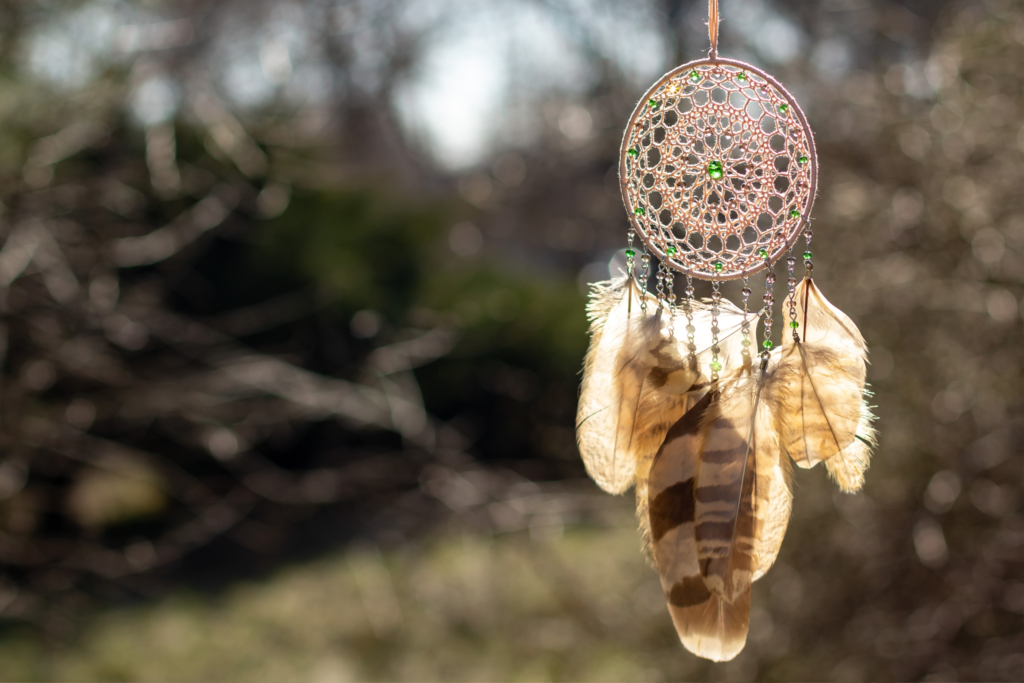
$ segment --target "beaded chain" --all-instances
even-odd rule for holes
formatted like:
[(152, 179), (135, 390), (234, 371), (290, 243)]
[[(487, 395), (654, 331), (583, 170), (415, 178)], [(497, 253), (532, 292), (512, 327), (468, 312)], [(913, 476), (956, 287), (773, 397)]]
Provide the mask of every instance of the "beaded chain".
[(799, 323), (796, 319), (797, 315), (795, 295), (796, 281), (794, 271), (796, 259), (792, 254), (792, 247), (787, 258), (788, 280), (787, 279), (789, 315), (790, 319), (789, 325), (792, 331), (793, 341), (800, 341), (800, 337), (798, 331)]
[(712, 324), (711, 328), (712, 336), (712, 347), (711, 345), (712, 359), (710, 364), (711, 374), (711, 382), (718, 381), (718, 374), (722, 369), (722, 365), (719, 360), (720, 347), (718, 345), (719, 340), (718, 335), (720, 331), (718, 324), (718, 318), (720, 311), (720, 302), (722, 296), (720, 290), (720, 282), (714, 280), (713, 285), (711, 314), (712, 316)]
[(773, 346), (771, 339), (773, 320), (773, 309), (774, 301), (772, 290), (775, 280), (775, 276), (772, 263), (768, 260), (768, 256), (766, 251), (762, 249), (764, 253), (766, 273), (765, 282), (765, 292), (763, 299), (765, 306), (764, 331), (764, 338), (762, 342), (762, 359), (767, 361), (770, 351)]

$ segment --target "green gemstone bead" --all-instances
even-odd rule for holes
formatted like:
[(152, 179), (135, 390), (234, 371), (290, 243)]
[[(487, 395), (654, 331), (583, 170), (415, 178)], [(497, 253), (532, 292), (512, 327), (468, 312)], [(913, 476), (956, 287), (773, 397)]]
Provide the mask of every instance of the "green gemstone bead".
[(710, 363), (710, 367), (713, 372), (718, 372), (722, 370), (722, 364), (716, 361), (712, 361), (714, 362)]
[(625, 255), (629, 258), (633, 258), (635, 255), (635, 251), (632, 249), (628, 249), (625, 251)]
[(798, 163), (802, 165), (806, 165), (809, 161), (809, 157), (805, 156), (807, 155), (803, 155), (798, 158)]
[(639, 216), (643, 216), (645, 212), (644, 213), (644, 209), (641, 207), (636, 207), (633, 211), (634, 215)]
[(692, 83), (696, 83), (700, 82), (701, 78), (702, 78), (700, 74), (697, 70), (692, 70), (689, 75), (689, 78)]
[(666, 254), (670, 256), (671, 256), (677, 253), (677, 248), (673, 246), (668, 246), (666, 249)]
[(657, 107), (659, 103), (658, 101), (654, 99), (650, 99), (648, 102), (648, 106), (653, 109)]
[(788, 215), (792, 218), (796, 218), (800, 216), (800, 211), (794, 208), (795, 209), (790, 210)]
[(713, 264), (713, 268), (716, 273), (722, 272), (724, 268), (724, 264), (723, 263), (719, 261), (715, 261)]
[(803, 256), (804, 260), (811, 260), (813, 256), (812, 252), (810, 251), (804, 251)]
[(741, 346), (746, 347), (750, 346), (750, 342), (748, 339), (744, 339), (742, 340), (741, 341)]
[(788, 112), (789, 108), (788, 104), (782, 103), (784, 104), (779, 105), (778, 109), (780, 113), (784, 114)]
[(757, 251), (759, 257), (763, 258), (767, 258), (768, 257), (768, 253), (767, 249), (763, 248), (762, 248)]
[(799, 328), (799, 324), (798, 322), (794, 320), (789, 323), (790, 328), (795, 329)]
[(633, 158), (634, 158), (638, 157), (639, 153), (637, 149), (633, 148), (631, 148), (627, 150), (628, 157), (629, 156)]
[(721, 179), (724, 174), (723, 164), (717, 160), (713, 160), (708, 164), (707, 171), (708, 175), (713, 179)]
[(746, 82), (747, 80), (747, 75), (743, 72), (741, 72), (737, 74), (737, 80), (741, 82)]
[(762, 343), (762, 347), (767, 350), (772, 348), (773, 344), (771, 340), (765, 339)]

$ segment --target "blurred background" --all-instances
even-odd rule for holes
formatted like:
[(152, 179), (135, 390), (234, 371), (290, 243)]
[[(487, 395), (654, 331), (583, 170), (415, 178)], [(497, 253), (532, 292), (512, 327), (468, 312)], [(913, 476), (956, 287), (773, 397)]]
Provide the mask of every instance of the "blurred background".
[(777, 76), (801, 102), (817, 135), (822, 184), (815, 210), (815, 276), (828, 298), (854, 318), (869, 341), (881, 444), (861, 494), (840, 495), (821, 469), (797, 472), (794, 516), (776, 566), (756, 585), (747, 650), (727, 665), (698, 660), (677, 643), (655, 572), (645, 565), (629, 496), (608, 497), (586, 478), (573, 438), (579, 371), (587, 342), (584, 306), (587, 283), (605, 278), (627, 230), (615, 172), (622, 128), (637, 99), (663, 71), (707, 53), (705, 0), (336, 0), (4, 1), (0, 2), (0, 379), (0, 679), (25, 681), (674, 680), (1019, 680), (1024, 677), (1024, 517), (1022, 511), (1024, 208), (1024, 2), (1017, 0), (722, 0), (721, 54), (751, 61)]

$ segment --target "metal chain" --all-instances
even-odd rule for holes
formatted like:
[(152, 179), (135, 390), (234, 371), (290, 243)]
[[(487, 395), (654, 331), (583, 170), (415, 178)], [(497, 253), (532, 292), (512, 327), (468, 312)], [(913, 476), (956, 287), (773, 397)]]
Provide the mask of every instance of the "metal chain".
[(665, 269), (665, 284), (667, 292), (667, 301), (669, 309), (669, 326), (668, 333), (670, 338), (674, 338), (674, 323), (676, 311), (676, 295), (674, 289), (674, 269), (667, 267)]
[(634, 259), (635, 255), (635, 251), (633, 248), (633, 243), (635, 236), (635, 231), (631, 226), (627, 233), (627, 248), (625, 252), (626, 258), (627, 276), (630, 278), (634, 278), (635, 268)]
[(742, 338), (741, 342), (742, 350), (741, 355), (744, 361), (744, 366), (749, 365), (750, 355), (750, 332), (749, 325), (747, 321), (749, 314), (749, 299), (751, 292), (749, 285), (749, 276), (745, 276), (743, 279), (744, 286), (741, 292), (743, 302), (744, 322), (742, 330)]
[(711, 314), (712, 318), (712, 345), (711, 347), (712, 357), (710, 365), (712, 382), (717, 381), (719, 377), (718, 373), (722, 370), (722, 366), (719, 360), (720, 347), (718, 345), (718, 335), (720, 330), (718, 324), (719, 308), (721, 299), (720, 284), (719, 280), (712, 283), (713, 290), (711, 298), (712, 302)]
[(690, 275), (686, 275), (687, 286), (684, 291), (684, 310), (687, 320), (687, 324), (685, 329), (687, 333), (687, 348), (689, 352), (689, 359), (695, 362), (695, 354), (696, 350), (695, 337), (695, 328), (693, 324), (693, 309), (692, 305), (694, 290), (692, 278)]
[(790, 320), (789, 325), (792, 331), (793, 340), (799, 342), (800, 338), (798, 330), (799, 326), (797, 319), (797, 312), (795, 296), (796, 282), (794, 271), (795, 267), (796, 259), (792, 254), (793, 249), (791, 247), (790, 254), (787, 258), (788, 278), (788, 296), (789, 316)]
[(813, 265), (812, 261), (811, 242), (813, 233), (810, 221), (808, 221), (804, 230), (805, 246), (805, 251), (803, 255), (805, 271), (805, 277), (810, 279), (813, 275)]
[(774, 300), (772, 292), (772, 288), (775, 280), (773, 265), (768, 259), (767, 253), (764, 253), (765, 262), (767, 271), (765, 281), (765, 292), (763, 299), (765, 306), (764, 333), (764, 338), (762, 342), (762, 351), (761, 356), (763, 361), (767, 362), (773, 344), (771, 340), (772, 327), (773, 321), (772, 317)]
[(647, 295), (648, 297), (647, 287), (649, 279), (650, 267), (650, 255), (645, 248), (641, 258), (642, 265), (641, 268), (640, 296), (641, 300), (641, 311), (644, 316), (647, 312)]

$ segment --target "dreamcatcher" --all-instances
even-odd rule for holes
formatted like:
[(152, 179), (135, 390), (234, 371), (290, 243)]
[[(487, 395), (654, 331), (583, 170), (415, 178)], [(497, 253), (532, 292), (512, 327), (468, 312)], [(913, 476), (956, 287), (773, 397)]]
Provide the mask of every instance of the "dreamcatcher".
[[(635, 484), (639, 519), (650, 556), (659, 573), (673, 621), (686, 649), (715, 661), (730, 660), (742, 650), (748, 630), (751, 586), (775, 562), (792, 508), (791, 461), (806, 469), (822, 461), (844, 492), (860, 489), (874, 441), (873, 418), (864, 402), (866, 345), (854, 322), (826, 300), (813, 282), (810, 213), (816, 191), (817, 163), (812, 132), (796, 101), (775, 79), (753, 66), (717, 56), (718, 0), (709, 0), (710, 56), (673, 69), (650, 88), (633, 112), (623, 136), (619, 170), (623, 198), (630, 216), (625, 277), (594, 285), (589, 306), (592, 339), (585, 362), (577, 425), (578, 444), (589, 474), (606, 491), (619, 494)], [(775, 266), (784, 257), (788, 274), (784, 306), (789, 328), (778, 347), (772, 343)], [(763, 308), (751, 312), (749, 277), (764, 271)], [(742, 309), (722, 297), (722, 281), (743, 278)], [(700, 301), (694, 297), (693, 278), (712, 281), (711, 297)], [(794, 246), (802, 234), (804, 277), (796, 283)], [(674, 292), (675, 273), (687, 279), (681, 301)], [(753, 348), (758, 322), (764, 322), (760, 349)], [(656, 293), (646, 291), (654, 267)]]

